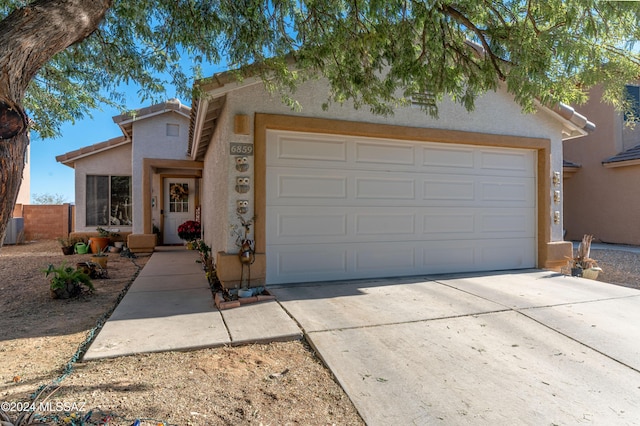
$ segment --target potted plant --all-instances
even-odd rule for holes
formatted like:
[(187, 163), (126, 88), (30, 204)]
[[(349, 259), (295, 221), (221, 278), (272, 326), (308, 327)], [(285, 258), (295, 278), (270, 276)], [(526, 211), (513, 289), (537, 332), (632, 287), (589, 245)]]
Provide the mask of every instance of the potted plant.
[(584, 235), (582, 240), (577, 249), (575, 255), (571, 260), (571, 275), (595, 280), (602, 270), (598, 265), (596, 260), (590, 258), (590, 248), (593, 237), (592, 235)]
[(45, 277), (49, 277), (50, 289), (51, 298), (62, 299), (66, 299), (78, 296), (82, 290), (82, 286), (88, 287), (89, 291), (93, 291), (94, 287), (88, 275), (82, 270), (76, 269), (64, 263), (56, 268), (52, 263), (47, 269), (43, 270)]
[(61, 237), (57, 238), (57, 240), (61, 246), (62, 251), (64, 255), (70, 255), (74, 253), (75, 243), (76, 242), (75, 238), (72, 238), (68, 236), (66, 237)]
[(181, 224), (178, 228), (178, 237), (187, 242), (187, 248), (191, 249), (195, 248), (193, 242), (201, 238), (201, 224), (197, 221), (190, 220)]
[(111, 237), (118, 237), (119, 235), (118, 233), (112, 232), (101, 227), (97, 227), (96, 230), (98, 233), (98, 237), (91, 237), (90, 241), (91, 251), (93, 253), (99, 253), (99, 251), (104, 251), (109, 244)]
[(103, 250), (102, 248), (99, 248), (97, 253), (92, 254), (90, 258), (90, 261), (100, 266), (103, 270), (107, 268), (108, 256)]

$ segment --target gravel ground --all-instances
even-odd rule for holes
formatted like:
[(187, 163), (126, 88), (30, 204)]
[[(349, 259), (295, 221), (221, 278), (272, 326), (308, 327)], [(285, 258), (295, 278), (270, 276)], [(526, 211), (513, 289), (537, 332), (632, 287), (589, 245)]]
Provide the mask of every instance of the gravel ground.
[(640, 289), (640, 254), (627, 251), (591, 249), (590, 257), (598, 261), (598, 265), (604, 270), (599, 275), (597, 280), (618, 285)]
[[(140, 355), (81, 363), (75, 361), (95, 327), (116, 304), (118, 299), (149, 258), (143, 257), (132, 260), (109, 254), (109, 279), (93, 280), (97, 291), (66, 302), (49, 298), (48, 285), (41, 271), (50, 263), (86, 261), (87, 255), (63, 256), (56, 242), (42, 241), (0, 248), (0, 353), (0, 405), (13, 421), (18, 416), (17, 409), (46, 385), (38, 401), (46, 401), (39, 412), (52, 424), (81, 425), (131, 425), (139, 418), (141, 425), (236, 425), (240, 424), (271, 425), (291, 424), (318, 425), (334, 424), (359, 425), (364, 424), (349, 399), (305, 342), (293, 342)], [(613, 250), (592, 250), (591, 255), (603, 269), (597, 280), (640, 289), (640, 254)]]
[(296, 425), (363, 425), (362, 421), (349, 399), (329, 372), (303, 341), (219, 348), (188, 352), (174, 352), (147, 354), (81, 363), (75, 361), (95, 327), (116, 304), (118, 299), (149, 258), (141, 257), (133, 261), (114, 254), (109, 255), (109, 279), (93, 280), (97, 291), (69, 301), (51, 300), (43, 271), (50, 262), (57, 265), (65, 261), (71, 265), (87, 259), (88, 255), (63, 256), (57, 242), (42, 241), (0, 248), (0, 352), (0, 406), (14, 422), (20, 410), (39, 390), (44, 389), (37, 401), (45, 401), (38, 412), (51, 424), (128, 426), (140, 419), (140, 425)]

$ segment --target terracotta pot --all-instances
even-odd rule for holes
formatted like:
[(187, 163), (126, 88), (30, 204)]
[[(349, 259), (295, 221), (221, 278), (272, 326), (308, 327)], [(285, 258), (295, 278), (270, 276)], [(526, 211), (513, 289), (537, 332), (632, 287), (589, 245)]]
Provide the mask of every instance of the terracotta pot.
[(91, 262), (98, 264), (102, 269), (106, 269), (107, 268), (108, 256), (93, 256), (90, 258)]
[(109, 245), (110, 239), (109, 237), (93, 237), (89, 240), (90, 242), (91, 252), (95, 254), (99, 253), (101, 251), (105, 251), (105, 248)]

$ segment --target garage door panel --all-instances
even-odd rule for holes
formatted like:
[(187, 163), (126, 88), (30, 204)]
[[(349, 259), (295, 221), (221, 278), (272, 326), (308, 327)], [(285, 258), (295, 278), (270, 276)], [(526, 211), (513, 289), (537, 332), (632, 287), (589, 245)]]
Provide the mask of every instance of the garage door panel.
[(270, 168), (267, 184), (272, 189), (267, 195), (267, 204), (272, 205), (322, 205), (367, 206), (373, 207), (389, 205), (422, 206), (426, 204), (433, 206), (477, 207), (534, 207), (535, 193), (535, 178), (518, 178), (500, 179), (490, 176), (459, 176), (442, 174), (386, 173), (383, 177), (379, 173), (350, 170), (341, 171), (331, 170), (292, 168)]
[(533, 268), (536, 264), (530, 260), (534, 258), (535, 248), (533, 244), (524, 244), (520, 241), (516, 240), (511, 240), (507, 241), (501, 241), (500, 245), (489, 244), (485, 245), (479, 249), (481, 251), (479, 264), (484, 265), (492, 270), (507, 269)]
[(356, 140), (354, 144), (355, 146), (355, 156), (354, 161), (356, 164), (361, 163), (366, 167), (371, 164), (382, 164), (386, 165), (390, 164), (397, 165), (409, 166), (413, 167), (416, 162), (415, 146), (412, 144), (406, 144), (393, 142), (371, 141), (366, 141)]
[(511, 175), (530, 176), (534, 176), (534, 172), (535, 163), (531, 155), (527, 152), (514, 150), (508, 151), (501, 151), (493, 150), (489, 151), (485, 150), (479, 150), (480, 162), (480, 169), (488, 172), (495, 171), (500, 171), (507, 172)]
[(532, 200), (534, 188), (534, 181), (531, 179), (514, 179), (508, 182), (492, 180), (483, 180), (480, 185), (480, 190), (479, 199), (484, 205), (488, 205), (496, 203), (508, 203), (511, 205), (519, 205), (532, 206)]
[(524, 238), (535, 239), (534, 212), (530, 209), (486, 209), (478, 208), (470, 209), (426, 207), (416, 208), (394, 207), (381, 207), (364, 211), (358, 207), (324, 207), (320, 210), (315, 206), (303, 206), (281, 210), (271, 206), (267, 211), (267, 241), (271, 244), (276, 245), (305, 243), (311, 240), (322, 243), (414, 241), (509, 238)]
[(451, 241), (438, 244), (432, 244), (428, 247), (425, 247), (422, 252), (422, 263), (425, 267), (425, 273), (444, 273), (454, 271), (464, 272), (474, 270), (476, 263), (476, 249), (473, 244), (468, 244), (464, 242), (452, 242)]
[(466, 237), (470, 234), (475, 233), (476, 214), (472, 211), (464, 212), (460, 212), (459, 209), (434, 209), (422, 215), (423, 231), (425, 237), (441, 239), (457, 234), (461, 234)]
[(445, 202), (472, 202), (476, 199), (475, 180), (471, 177), (458, 177), (446, 175), (432, 175), (423, 179), (423, 200), (432, 202), (436, 201)]
[(414, 178), (383, 178), (363, 177), (361, 178), (355, 177), (355, 199), (366, 199), (370, 200), (374, 199), (383, 200), (394, 199), (415, 201), (416, 196), (415, 188), (416, 184)]
[(399, 276), (461, 272), (530, 268), (536, 266), (531, 259), (535, 248), (533, 242), (527, 240), (513, 239), (496, 241), (474, 240), (419, 242), (374, 243), (340, 244), (304, 244), (268, 247), (267, 268), (267, 276), (278, 276), (278, 283), (290, 283), (316, 281)]
[(314, 213), (298, 214), (293, 214), (281, 213), (277, 215), (276, 238), (288, 238), (303, 239), (313, 237), (322, 237), (326, 239), (335, 239), (335, 237), (347, 237), (347, 215), (343, 213), (337, 212), (333, 214), (318, 214)]
[(407, 244), (397, 244), (392, 251), (387, 244), (374, 244), (367, 246), (358, 248), (355, 252), (355, 263), (353, 272), (357, 275), (369, 274), (373, 271), (379, 271), (373, 275), (389, 273), (389, 271), (395, 271), (394, 275), (407, 270), (416, 270), (416, 252), (417, 248)]
[(532, 222), (533, 220), (532, 213), (526, 209), (514, 210), (507, 212), (501, 210), (497, 212), (483, 213), (480, 214), (480, 224), (479, 228), (483, 234), (493, 235), (497, 238), (522, 237), (528, 237), (533, 238), (535, 230)]
[(347, 196), (347, 177), (333, 174), (321, 175), (310, 175), (291, 173), (276, 176), (276, 189), (275, 198), (282, 200), (288, 198), (298, 200), (305, 198), (328, 198), (345, 199)]
[(395, 213), (390, 212), (385, 214), (379, 213), (354, 213), (355, 229), (355, 237), (372, 236), (378, 237), (383, 235), (396, 236), (413, 236), (417, 233), (416, 224), (416, 215), (413, 213), (403, 213), (399, 212)]
[(314, 277), (330, 276), (334, 278), (348, 275), (349, 271), (348, 264), (348, 247), (333, 247), (326, 245), (316, 244), (314, 245), (296, 245), (281, 247), (271, 252), (267, 262), (267, 274), (274, 274), (280, 277), (279, 282), (290, 282), (298, 280), (314, 281)]
[[(474, 150), (470, 148), (458, 148), (439, 145), (433, 146), (423, 146), (422, 151), (423, 159), (422, 166), (426, 168), (444, 169), (445, 173), (451, 173), (451, 169), (462, 169), (473, 170), (475, 163), (474, 156), (475, 158)], [(455, 170), (459, 172), (462, 170)]]
[(295, 163), (311, 161), (317, 162), (320, 164), (328, 162), (339, 162), (343, 163), (347, 161), (347, 142), (343, 139), (302, 136), (298, 135), (296, 137), (283, 135), (278, 137), (275, 149), (271, 151), (272, 155), (271, 162), (277, 162), (277, 160), (284, 162), (289, 161)]
[(268, 131), (267, 139), (266, 242), (268, 283), (298, 282), (507, 269), (535, 267), (536, 258), (536, 151), (408, 141), (393, 141), (345, 136), (291, 134), (283, 131)]

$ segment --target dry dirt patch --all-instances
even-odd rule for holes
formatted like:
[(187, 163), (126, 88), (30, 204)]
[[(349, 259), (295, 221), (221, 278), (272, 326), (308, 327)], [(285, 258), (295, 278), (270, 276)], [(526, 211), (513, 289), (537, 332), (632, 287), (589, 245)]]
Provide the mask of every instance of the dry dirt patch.
[[(42, 241), (0, 248), (0, 395), (0, 403), (18, 404), (28, 401), (39, 388), (59, 381), (59, 388), (49, 397), (46, 415), (51, 424), (119, 425), (131, 425), (137, 418), (144, 425), (172, 424), (176, 425), (295, 424), (315, 425), (338, 424), (359, 425), (363, 423), (350, 401), (328, 371), (303, 342), (293, 342), (221, 348), (195, 351), (148, 354), (82, 363), (73, 363), (79, 348), (91, 335), (94, 328), (115, 305), (119, 297), (148, 258), (127, 259), (115, 254), (109, 254), (109, 279), (93, 280), (97, 291), (69, 301), (51, 300), (42, 270), (52, 263), (58, 266), (63, 260), (72, 265), (87, 260), (88, 255), (63, 256), (57, 242)], [(18, 413), (9, 410), (9, 415), (15, 418)], [(91, 411), (88, 420), (81, 419)]]

